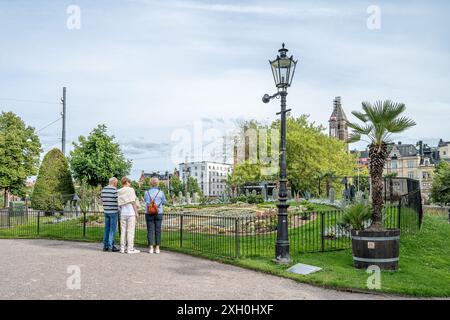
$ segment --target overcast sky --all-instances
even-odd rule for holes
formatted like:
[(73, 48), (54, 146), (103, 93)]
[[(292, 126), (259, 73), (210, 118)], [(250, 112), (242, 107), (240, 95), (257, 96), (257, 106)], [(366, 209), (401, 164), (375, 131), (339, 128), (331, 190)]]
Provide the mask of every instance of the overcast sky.
[[(344, 109), (351, 120), (351, 110), (360, 109), (361, 101), (387, 99), (406, 103), (408, 115), (419, 124), (395, 140), (411, 143), (421, 139), (433, 144), (440, 138), (450, 141), (450, 65), (449, 50), (450, 42), (449, 1), (210, 1), (135, 0), (57, 1), (4, 1), (0, 2), (0, 110), (15, 112), (36, 129), (41, 129), (59, 117), (61, 107), (58, 103), (65, 85), (68, 89), (67, 132), (68, 150), (79, 135), (87, 135), (98, 123), (105, 123), (110, 133), (114, 134), (129, 159), (134, 159), (132, 177), (136, 178), (141, 170), (172, 170), (178, 161), (170, 156), (179, 135), (200, 130), (204, 134), (203, 144), (207, 144), (210, 136), (218, 138), (238, 119), (256, 118), (262, 121), (274, 120), (279, 107), (277, 100), (265, 105), (261, 101), (262, 94), (275, 92), (267, 60), (274, 58), (282, 41), (299, 62), (294, 81), (288, 96), (288, 104), (294, 115), (308, 114), (313, 121), (327, 126), (334, 96), (341, 96)], [(60, 146), (61, 121), (39, 132), (45, 151)], [(367, 7), (377, 5), (381, 10), (381, 29), (367, 28)], [(66, 11), (69, 5), (77, 5), (81, 11), (80, 29), (68, 29), (66, 20), (74, 16)], [(204, 161), (214, 157), (209, 150), (203, 154)]]

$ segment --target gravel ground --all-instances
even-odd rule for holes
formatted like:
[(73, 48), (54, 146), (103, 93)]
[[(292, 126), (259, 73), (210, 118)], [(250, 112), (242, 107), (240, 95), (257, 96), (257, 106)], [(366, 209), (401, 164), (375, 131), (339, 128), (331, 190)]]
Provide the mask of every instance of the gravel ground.
[[(101, 244), (45, 240), (4, 240), (0, 241), (0, 299), (183, 299), (192, 300), (215, 299), (253, 299), (257, 300), (274, 299), (387, 299), (399, 298), (386, 295), (377, 295), (343, 292), (311, 286), (286, 279), (182, 254), (170, 252), (163, 252), (159, 255), (144, 253), (129, 255), (101, 251)], [(78, 269), (80, 273), (80, 289), (76, 288), (77, 282), (73, 281)]]

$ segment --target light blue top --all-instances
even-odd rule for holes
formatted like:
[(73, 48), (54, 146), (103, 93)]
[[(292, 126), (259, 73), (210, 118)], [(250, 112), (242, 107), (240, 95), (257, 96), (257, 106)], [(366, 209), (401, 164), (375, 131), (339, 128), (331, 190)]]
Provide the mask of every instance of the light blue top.
[(150, 205), (151, 200), (154, 200), (155, 203), (158, 207), (158, 214), (163, 214), (163, 207), (166, 203), (166, 198), (162, 190), (158, 188), (154, 187), (145, 192), (144, 199), (146, 205), (145, 209), (147, 214), (147, 206)]

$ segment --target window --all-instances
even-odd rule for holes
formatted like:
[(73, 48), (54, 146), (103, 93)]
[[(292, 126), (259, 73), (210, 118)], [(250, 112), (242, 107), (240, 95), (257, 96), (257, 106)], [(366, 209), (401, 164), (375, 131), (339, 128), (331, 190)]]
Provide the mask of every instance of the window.
[(408, 168), (414, 168), (414, 160), (408, 160), (407, 164)]
[(408, 171), (408, 178), (413, 179), (414, 179), (414, 172), (412, 171)]
[(391, 165), (392, 169), (397, 169), (398, 167), (398, 165), (397, 160), (392, 160)]

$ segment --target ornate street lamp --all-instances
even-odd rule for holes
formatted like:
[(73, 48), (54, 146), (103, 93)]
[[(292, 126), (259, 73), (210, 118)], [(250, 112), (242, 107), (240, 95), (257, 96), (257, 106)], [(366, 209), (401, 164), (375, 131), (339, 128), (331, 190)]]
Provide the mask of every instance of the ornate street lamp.
[(288, 235), (288, 215), (287, 210), (289, 206), (287, 203), (288, 198), (287, 191), (286, 158), (286, 113), (291, 110), (286, 108), (286, 104), (287, 88), (291, 85), (294, 74), (297, 61), (287, 55), (288, 50), (283, 42), (282, 48), (278, 50), (279, 54), (275, 60), (269, 61), (272, 71), (275, 84), (278, 90), (275, 94), (271, 95), (265, 94), (262, 99), (264, 103), (268, 103), (272, 99), (279, 96), (281, 97), (281, 111), (276, 115), (281, 114), (280, 160), (279, 190), (278, 199), (278, 216), (277, 237), (275, 255), (276, 262), (281, 263), (290, 263), (290, 255), (289, 251), (290, 247)]

